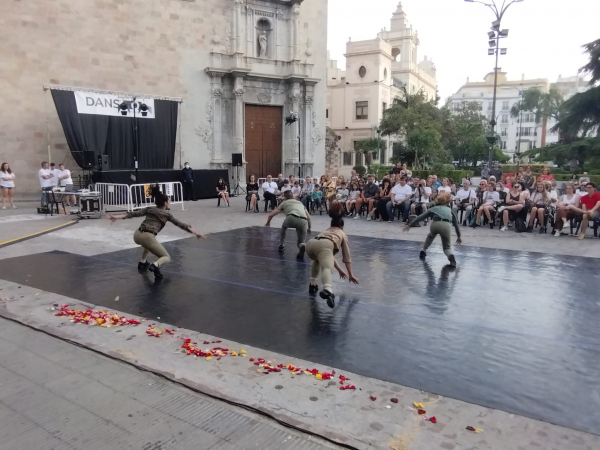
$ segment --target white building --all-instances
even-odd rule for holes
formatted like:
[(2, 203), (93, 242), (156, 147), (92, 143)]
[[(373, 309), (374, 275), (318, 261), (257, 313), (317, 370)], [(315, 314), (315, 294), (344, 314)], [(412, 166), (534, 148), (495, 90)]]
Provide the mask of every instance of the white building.
[[(503, 151), (512, 158), (520, 144), (521, 152), (534, 148), (541, 147), (558, 141), (558, 133), (549, 131), (555, 124), (555, 120), (548, 120), (544, 127), (544, 123), (536, 123), (535, 113), (523, 111), (523, 120), (521, 124), (520, 117), (513, 118), (510, 113), (512, 107), (520, 102), (522, 91), (526, 91), (532, 88), (537, 88), (544, 92), (548, 92), (550, 88), (557, 88), (564, 96), (565, 100), (578, 92), (584, 92), (587, 88), (587, 83), (578, 77), (564, 78), (559, 77), (557, 83), (549, 83), (546, 78), (532, 79), (508, 80), (507, 74), (499, 70), (497, 84), (496, 119), (496, 129), (501, 139), (500, 146)], [(458, 111), (462, 103), (478, 102), (481, 106), (483, 114), (491, 121), (492, 116), (494, 72), (487, 74), (482, 82), (470, 82), (468, 77), (466, 83), (454, 94), (449, 99), (453, 111)]]
[[(435, 99), (437, 87), (435, 64), (425, 56), (421, 63), (417, 63), (419, 42), (418, 34), (409, 23), (400, 3), (392, 17), (390, 31), (383, 29), (375, 39), (355, 42), (348, 41), (346, 45), (346, 66), (344, 71), (337, 67), (337, 61), (329, 59), (327, 73), (327, 100), (326, 123), (341, 138), (338, 144), (340, 154), (334, 158), (336, 162), (329, 168), (330, 172), (348, 175), (354, 165), (364, 165), (363, 155), (354, 153), (354, 143), (359, 140), (377, 136), (377, 128), (385, 110), (401, 92), (400, 88), (404, 86), (410, 93), (423, 92), (427, 99)], [(386, 164), (392, 155), (392, 142), (388, 138), (388, 149), (381, 154), (380, 161)]]

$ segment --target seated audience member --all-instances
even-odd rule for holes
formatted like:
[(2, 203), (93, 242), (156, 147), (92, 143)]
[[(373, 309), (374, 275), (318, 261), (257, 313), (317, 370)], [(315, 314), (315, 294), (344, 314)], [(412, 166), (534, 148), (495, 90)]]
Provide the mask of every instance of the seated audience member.
[(532, 205), (530, 213), (530, 218), (527, 232), (532, 232), (535, 219), (537, 218), (540, 225), (540, 234), (544, 233), (545, 215), (546, 211), (551, 204), (551, 197), (549, 193), (542, 182), (538, 182), (536, 188), (536, 192), (532, 195), (530, 200)]
[(246, 191), (247, 191), (246, 200), (250, 202), (250, 207), (248, 211), (249, 212), (253, 211), (258, 212), (257, 205), (258, 200), (259, 202), (259, 187), (254, 175), (251, 175), (248, 183)]
[(587, 191), (586, 186), (588, 182), (586, 181), (580, 181), (579, 189), (577, 191), (576, 189), (576, 194), (581, 198), (586, 195), (587, 195)]
[(548, 167), (544, 167), (544, 168), (541, 175), (539, 176), (537, 181), (539, 182), (550, 181), (555, 179), (553, 175), (550, 172), (550, 168)]
[(498, 213), (502, 213), (502, 223), (503, 225), (500, 231), (507, 231), (508, 225), (510, 221), (515, 221), (519, 213), (524, 209), (525, 203), (521, 190), (521, 184), (515, 181), (512, 183), (512, 187), (507, 196), (505, 202), (505, 206), (499, 207)]
[(449, 179), (449, 182), (451, 190), (451, 195), (454, 196), (455, 196), (458, 190), (458, 188), (457, 186), (452, 179)]
[(402, 176), (398, 179), (398, 184), (392, 187), (390, 201), (386, 205), (388, 218), (388, 222), (393, 222), (394, 218), (394, 214), (393, 211), (395, 207), (399, 208), (404, 222), (407, 222), (410, 209), (410, 202), (413, 192), (411, 187), (406, 182), (406, 178)]
[(407, 183), (412, 189), (416, 188), (419, 184), (420, 182), (420, 178), (418, 177), (414, 177), (407, 181)]
[(271, 175), (268, 175), (266, 181), (262, 184), (263, 194), (264, 198), (269, 202), (272, 210), (276, 209), (277, 203), (277, 197), (278, 187), (277, 183), (273, 180)]
[(426, 185), (427, 181), (423, 179), (418, 181), (420, 182), (415, 189), (414, 195), (414, 199), (411, 205), (410, 212), (411, 215), (417, 214), (421, 214), (427, 211), (427, 206), (430, 202), (430, 198), (432, 194), (432, 188)]
[(294, 175), (290, 175), (288, 178), (289, 183), (290, 187), (293, 187), (295, 182), (295, 178)]
[(358, 184), (355, 182), (351, 182), (350, 186), (348, 199), (346, 203), (346, 209), (348, 217), (352, 216), (352, 208), (355, 207), (356, 202), (360, 197), (361, 191), (358, 187)]
[(223, 178), (219, 178), (216, 187), (217, 195), (221, 197), (226, 205), (229, 206), (229, 194), (227, 189), (227, 185), (224, 180)]
[(299, 181), (294, 181), (294, 184), (292, 188), (291, 189), (293, 197), (293, 199), (300, 200), (302, 189), (299, 184)]
[(284, 179), (282, 174), (279, 174), (277, 180), (274, 181), (276, 182), (278, 191), (282, 188), (285, 180)]
[(410, 179), (412, 176), (412, 172), (407, 168), (407, 164), (405, 163), (402, 164), (402, 169), (400, 173), (400, 174), (408, 179)]
[(389, 219), (387, 211), (387, 205), (390, 201), (392, 187), (391, 182), (389, 178), (384, 178), (381, 183), (380, 190), (379, 198), (376, 205), (376, 215), (378, 216), (378, 220), (392, 222)]
[(464, 179), (463, 183), (462, 188), (458, 190), (454, 199), (454, 204), (452, 208), (454, 212), (457, 216), (459, 211), (464, 211), (463, 216), (463, 221), (468, 219), (470, 216), (477, 198), (477, 195), (475, 191), (471, 189), (470, 181)]
[(429, 178), (428, 178), (426, 182), (426, 187), (430, 188), (431, 190), (430, 199), (429, 197), (429, 202), (433, 202), (435, 199), (437, 195), (437, 190), (433, 185), (433, 177)]
[(441, 186), (437, 188), (438, 194), (439, 194), (443, 192), (450, 193), (451, 195), (451, 191), (450, 182), (448, 178), (444, 178), (443, 177)]
[(367, 207), (367, 219), (368, 221), (372, 220), (373, 214), (373, 209), (375, 204), (379, 197), (380, 188), (375, 182), (375, 176), (371, 174), (367, 178), (367, 182), (364, 186), (361, 193), (361, 197), (357, 199), (356, 206), (356, 214), (354, 219), (358, 219), (359, 215), (358, 214), (363, 204)]
[(532, 171), (532, 169), (530, 165), (528, 165), (525, 169), (524, 175), (524, 179), (525, 185), (527, 190), (532, 189), (532, 188), (535, 182), (535, 175)]
[(560, 197), (557, 206), (557, 210), (553, 233), (555, 236), (559, 237), (566, 221), (573, 219), (576, 215), (576, 211), (581, 210), (580, 201), (580, 197), (575, 193), (575, 189), (573, 183), (567, 183), (565, 186), (565, 194)]
[(342, 181), (340, 187), (337, 189), (336, 194), (336, 199), (343, 204), (347, 202), (349, 194), (349, 190), (347, 188), (345, 181)]
[(400, 162), (399, 162), (393, 167), (392, 172), (394, 174), (401, 174), (401, 172), (403, 168), (403, 164)]
[(495, 182), (489, 182), (486, 187), (486, 191), (483, 195), (482, 202), (477, 211), (476, 222), (471, 226), (474, 228), (478, 227), (480, 223), (481, 217), (484, 213), (488, 221), (492, 230), (495, 227), (491, 217), (491, 211), (495, 210), (496, 205), (500, 200), (499, 194), (496, 190), (496, 186)]
[(556, 189), (556, 181), (554, 180), (552, 181), (544, 181), (544, 186), (546, 190), (549, 194), (551, 198), (551, 205), (555, 207), (558, 202), (558, 193)]
[(317, 183), (316, 185), (315, 183), (314, 189), (311, 195), (311, 200), (313, 204), (313, 209), (318, 209), (321, 207), (323, 199), (323, 194), (321, 190), (321, 186)]
[(432, 175), (432, 187), (436, 189), (436, 190), (443, 185), (439, 182), (438, 179), (437, 175)]
[(306, 177), (305, 182), (302, 188), (301, 197), (301, 201), (304, 205), (307, 210), (309, 210), (309, 206), (312, 192), (314, 189), (315, 184), (312, 182), (310, 177)]
[(582, 221), (580, 233), (577, 238), (580, 240), (584, 239), (586, 231), (590, 222), (600, 222), (600, 193), (596, 192), (596, 184), (592, 182), (588, 182), (586, 185), (587, 195), (580, 198), (581, 207), (582, 208), (574, 212), (582, 214)]
[(504, 187), (504, 186), (501, 181), (496, 184), (496, 188), (497, 192), (502, 193), (504, 193), (504, 195), (500, 194), (501, 202), (503, 197), (507, 197), (506, 196), (510, 190), (509, 188)]

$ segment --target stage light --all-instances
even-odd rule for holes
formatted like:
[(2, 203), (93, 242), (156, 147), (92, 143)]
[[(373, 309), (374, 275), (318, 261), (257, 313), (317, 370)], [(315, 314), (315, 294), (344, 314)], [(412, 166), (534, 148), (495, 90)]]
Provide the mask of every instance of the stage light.
[(489, 39), (494, 39), (496, 37), (495, 32), (491, 31), (487, 33), (489, 34), (488, 35)]
[(148, 110), (149, 110), (148, 106), (144, 103), (141, 103), (139, 107), (140, 112), (141, 110), (141, 114), (144, 118), (145, 117), (148, 115)]
[(488, 55), (494, 55), (495, 53), (495, 49), (488, 49)]
[(489, 47), (491, 47), (492, 48), (496, 46), (496, 42), (495, 40), (491, 40), (487, 43), (489, 43)]
[(501, 23), (500, 20), (495, 20), (497, 21), (492, 22), (492, 29), (497, 31), (498, 29), (499, 31), (500, 23)]
[(118, 107), (118, 108), (123, 116), (127, 116), (129, 107), (125, 102), (122, 102)]
[(501, 48), (501, 53), (499, 54), (503, 55), (506, 55), (507, 54), (507, 50), (508, 49), (504, 48), (502, 50)]
[(499, 32), (499, 36), (504, 37), (508, 37), (509, 31), (508, 29), (504, 29)]

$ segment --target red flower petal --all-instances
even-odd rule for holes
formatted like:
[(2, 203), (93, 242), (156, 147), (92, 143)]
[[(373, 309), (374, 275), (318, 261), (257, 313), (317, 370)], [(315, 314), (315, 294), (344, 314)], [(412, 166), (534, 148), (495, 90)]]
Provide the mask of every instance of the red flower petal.
[(417, 411), (419, 415), (422, 415), (426, 413), (426, 411), (422, 409), (418, 409), (418, 411)]
[(392, 397), (391, 402), (396, 403), (398, 403), (398, 399), (397, 398), (393, 398)]
[(436, 423), (437, 421), (436, 417), (434, 416), (433, 415), (430, 419), (430, 420), (432, 423)]
[(370, 396), (370, 399), (373, 401), (377, 400), (377, 398), (373, 396)]
[(466, 429), (470, 431), (475, 431), (475, 428), (471, 426), (467, 426)]

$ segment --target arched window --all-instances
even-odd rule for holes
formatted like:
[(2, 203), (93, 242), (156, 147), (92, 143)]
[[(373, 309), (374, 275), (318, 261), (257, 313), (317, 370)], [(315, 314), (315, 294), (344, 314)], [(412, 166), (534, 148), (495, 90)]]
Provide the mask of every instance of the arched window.
[(384, 68), (384, 81), (387, 81), (388, 73), (387, 68)]
[(359, 70), (359, 74), (360, 78), (364, 78), (366, 75), (367, 71), (365, 67), (363, 66), (361, 66)]

